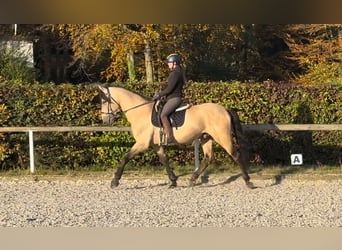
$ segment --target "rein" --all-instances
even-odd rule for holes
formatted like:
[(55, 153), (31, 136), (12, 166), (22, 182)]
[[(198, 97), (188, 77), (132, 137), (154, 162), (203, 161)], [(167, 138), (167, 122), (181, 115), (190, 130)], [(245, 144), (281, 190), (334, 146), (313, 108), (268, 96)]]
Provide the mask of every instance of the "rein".
[(136, 106), (130, 108), (123, 111), (121, 112), (125, 113), (136, 108), (146, 105), (155, 101), (148, 101), (146, 102), (145, 102)]

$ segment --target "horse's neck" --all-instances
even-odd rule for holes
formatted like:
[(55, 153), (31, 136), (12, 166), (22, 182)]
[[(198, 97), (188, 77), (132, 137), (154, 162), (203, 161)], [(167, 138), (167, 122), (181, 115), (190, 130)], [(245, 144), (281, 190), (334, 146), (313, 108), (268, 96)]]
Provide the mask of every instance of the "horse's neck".
[(123, 88), (118, 88), (118, 89), (114, 91), (117, 93), (117, 98), (120, 105), (123, 111), (133, 108), (147, 101), (146, 99), (145, 99), (141, 96), (137, 94)]

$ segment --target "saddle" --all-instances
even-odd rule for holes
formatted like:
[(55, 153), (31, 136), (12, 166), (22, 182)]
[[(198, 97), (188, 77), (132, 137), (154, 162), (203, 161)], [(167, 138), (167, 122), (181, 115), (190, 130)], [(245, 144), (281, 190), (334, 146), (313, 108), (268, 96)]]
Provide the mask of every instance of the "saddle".
[[(193, 105), (185, 103), (182, 103), (169, 117), (171, 124), (172, 127), (177, 127), (175, 128), (181, 127), (184, 123), (186, 110), (190, 108)], [(162, 124), (160, 120), (160, 112), (163, 106), (163, 102), (157, 101), (154, 105), (153, 107), (151, 119), (152, 124), (157, 127), (162, 128)]]

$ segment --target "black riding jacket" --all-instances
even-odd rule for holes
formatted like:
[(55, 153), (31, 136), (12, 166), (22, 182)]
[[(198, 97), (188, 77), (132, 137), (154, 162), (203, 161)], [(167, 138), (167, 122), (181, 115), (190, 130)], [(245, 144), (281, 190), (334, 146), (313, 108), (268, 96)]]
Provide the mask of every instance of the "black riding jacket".
[(183, 72), (182, 68), (178, 65), (170, 72), (167, 82), (167, 84), (166, 88), (159, 93), (159, 96), (166, 96), (168, 100), (169, 99), (173, 97), (178, 97), (182, 98), (182, 94), (184, 82)]

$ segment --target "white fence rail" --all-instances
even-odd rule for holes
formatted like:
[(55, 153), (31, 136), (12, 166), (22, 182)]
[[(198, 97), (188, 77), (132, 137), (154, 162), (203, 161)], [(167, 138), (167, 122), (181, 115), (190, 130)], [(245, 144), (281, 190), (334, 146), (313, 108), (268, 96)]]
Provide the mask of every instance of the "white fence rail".
[[(130, 127), (120, 127), (98, 126), (54, 126), (50, 127), (0, 127), (0, 133), (23, 132), (28, 133), (29, 137), (29, 145), (30, 167), (30, 172), (35, 173), (34, 156), (34, 145), (33, 132), (82, 132), (103, 131), (101, 132), (116, 131), (127, 132), (131, 131)], [(284, 131), (331, 131), (342, 130), (342, 124), (243, 124), (242, 126), (243, 130), (248, 131), (248, 130), (259, 131), (275, 130)], [(195, 156), (195, 169), (199, 168), (199, 144), (197, 140), (194, 144)]]

